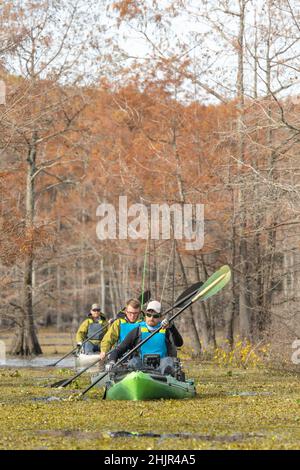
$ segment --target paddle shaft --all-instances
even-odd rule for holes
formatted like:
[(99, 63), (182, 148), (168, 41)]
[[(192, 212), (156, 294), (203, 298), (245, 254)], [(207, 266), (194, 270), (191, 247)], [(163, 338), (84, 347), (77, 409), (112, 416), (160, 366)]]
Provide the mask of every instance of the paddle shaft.
[[(92, 367), (102, 360), (100, 357), (97, 359), (91, 364), (87, 366), (74, 376), (68, 379), (62, 380), (51, 385), (52, 388), (65, 387), (68, 385), (81, 375), (90, 368)], [(113, 350), (108, 353), (108, 355), (113, 351)]]
[[(87, 338), (83, 341), (81, 346), (82, 346), (87, 342), (92, 339), (97, 335), (101, 333), (103, 331), (108, 327), (108, 324), (103, 327), (102, 327), (97, 331), (89, 337)], [(73, 353), (77, 350), (77, 345), (72, 351), (64, 355), (64, 356), (54, 363), (48, 366), (50, 367), (54, 367), (65, 358)]]
[[(77, 374), (73, 377), (65, 381), (60, 385), (58, 386), (64, 387), (68, 385), (72, 382), (87, 370), (97, 364), (101, 360), (100, 357), (98, 359), (94, 361), (94, 362), (83, 369)], [(53, 385), (55, 385), (54, 383)]]

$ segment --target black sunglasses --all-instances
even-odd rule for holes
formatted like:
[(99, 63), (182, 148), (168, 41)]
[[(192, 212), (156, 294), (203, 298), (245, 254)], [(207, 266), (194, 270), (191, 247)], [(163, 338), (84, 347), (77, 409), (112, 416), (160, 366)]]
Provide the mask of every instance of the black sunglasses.
[(100, 312), (100, 309), (92, 309), (92, 311), (99, 312)]
[(158, 319), (156, 318), (160, 318), (160, 314), (146, 313), (146, 316), (150, 318), (151, 317)]

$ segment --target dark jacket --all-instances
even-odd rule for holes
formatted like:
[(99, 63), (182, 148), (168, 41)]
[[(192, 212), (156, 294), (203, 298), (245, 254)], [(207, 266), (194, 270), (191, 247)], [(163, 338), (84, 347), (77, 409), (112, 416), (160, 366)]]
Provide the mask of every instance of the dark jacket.
[[(125, 338), (110, 354), (110, 360), (115, 362), (127, 352), (135, 347), (139, 343), (141, 342), (141, 334), (140, 327), (137, 327), (130, 332)], [(183, 345), (183, 341), (182, 337), (178, 331), (174, 324), (166, 329), (166, 336), (167, 356), (174, 356), (174, 347), (180, 347)], [(139, 349), (135, 352), (138, 353)]]

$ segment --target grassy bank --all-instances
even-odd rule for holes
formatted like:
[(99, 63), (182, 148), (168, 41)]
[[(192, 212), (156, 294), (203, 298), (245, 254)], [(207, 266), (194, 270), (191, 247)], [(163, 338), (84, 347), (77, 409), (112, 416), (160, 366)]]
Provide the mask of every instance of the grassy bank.
[[(29, 370), (1, 369), (1, 396), (0, 449), (162, 449), (298, 449), (300, 439), (300, 414), (299, 375), (278, 372), (265, 369), (248, 369), (248, 370), (221, 368), (209, 363), (184, 362), (188, 377), (195, 377), (197, 382), (197, 396), (194, 400), (143, 402), (112, 402), (101, 400), (102, 390), (93, 389), (83, 401), (73, 401), (68, 398), (74, 395), (77, 387), (82, 388), (88, 384), (88, 376), (82, 379), (71, 388), (60, 390), (44, 386), (74, 373), (57, 369)], [(159, 437), (151, 437), (117, 434), (121, 432), (132, 433), (155, 433)]]
[[(66, 332), (57, 331), (57, 329), (53, 327), (49, 327), (45, 328), (40, 328), (38, 332), (38, 336), (39, 342), (44, 355), (62, 355), (66, 353), (75, 347), (76, 343), (75, 338), (76, 331), (71, 329)], [(12, 329), (3, 330), (3, 328), (0, 332), (0, 340), (4, 341), (6, 347), (6, 351), (9, 351), (14, 337), (14, 333)]]

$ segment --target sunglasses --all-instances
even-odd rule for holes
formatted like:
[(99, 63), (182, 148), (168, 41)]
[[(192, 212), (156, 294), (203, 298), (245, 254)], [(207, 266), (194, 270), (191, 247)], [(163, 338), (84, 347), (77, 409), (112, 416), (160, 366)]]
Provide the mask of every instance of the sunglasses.
[(146, 313), (146, 316), (150, 318), (151, 317), (158, 319), (156, 318), (160, 318), (160, 314)]
[(100, 309), (92, 309), (92, 311), (99, 312), (100, 312)]

